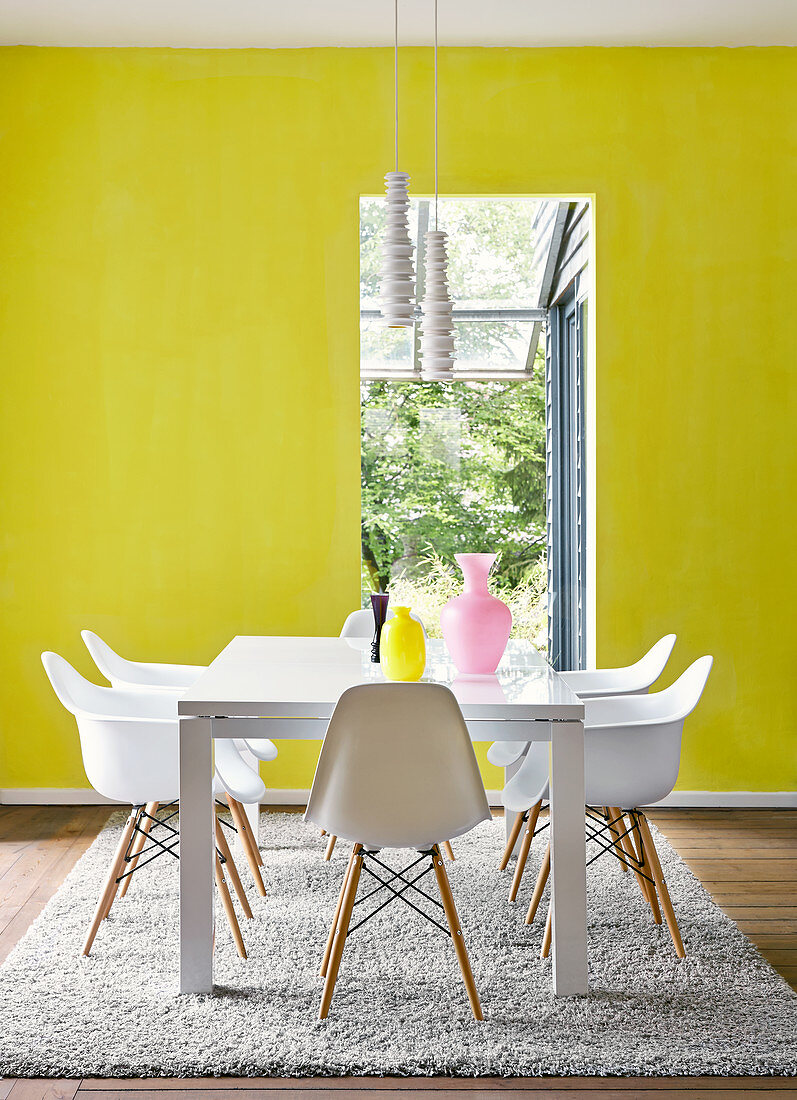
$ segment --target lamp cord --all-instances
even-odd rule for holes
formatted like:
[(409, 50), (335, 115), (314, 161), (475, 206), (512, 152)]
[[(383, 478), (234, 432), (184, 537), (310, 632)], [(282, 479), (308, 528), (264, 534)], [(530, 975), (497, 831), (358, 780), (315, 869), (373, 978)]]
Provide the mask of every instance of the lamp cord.
[(398, 172), (399, 156), (398, 136), (399, 130), (398, 91), (398, 0), (394, 0), (394, 132), (395, 154), (395, 171)]
[(435, 232), (438, 228), (438, 0), (434, 0), (434, 172), (435, 194)]

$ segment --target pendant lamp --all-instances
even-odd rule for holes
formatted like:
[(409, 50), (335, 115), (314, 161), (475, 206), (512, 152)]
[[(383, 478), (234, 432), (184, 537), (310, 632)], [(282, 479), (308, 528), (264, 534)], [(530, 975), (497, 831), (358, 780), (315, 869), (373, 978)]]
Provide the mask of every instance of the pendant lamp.
[(453, 304), (449, 292), (447, 270), (448, 261), (446, 245), (447, 233), (438, 230), (438, 19), (437, 0), (434, 3), (434, 175), (435, 179), (434, 228), (425, 234), (426, 264), (424, 297), (421, 303), (422, 314), (420, 347), (421, 357), (421, 378), (428, 381), (448, 381), (454, 377), (454, 339)]
[(386, 231), (381, 248), (382, 258), (380, 285), (380, 298), (383, 320), (388, 327), (412, 327), (414, 319), (415, 297), (415, 275), (408, 220), (409, 207), (408, 184), (411, 176), (399, 170), (398, 127), (398, 0), (394, 0), (394, 124), (395, 170), (385, 174), (387, 211)]

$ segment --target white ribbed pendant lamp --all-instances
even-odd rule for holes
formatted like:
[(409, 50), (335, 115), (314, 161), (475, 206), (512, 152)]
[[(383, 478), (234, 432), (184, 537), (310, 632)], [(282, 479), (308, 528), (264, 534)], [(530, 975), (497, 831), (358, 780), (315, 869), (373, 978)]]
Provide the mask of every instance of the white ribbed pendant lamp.
[(409, 207), (408, 184), (411, 176), (398, 170), (398, 0), (394, 0), (394, 120), (395, 170), (385, 174), (387, 194), (387, 220), (385, 234), (382, 245), (382, 263), (380, 283), (380, 299), (384, 323), (390, 327), (412, 327), (415, 304), (415, 275), (412, 244), (410, 240), (408, 218)]
[(424, 297), (421, 303), (422, 314), (420, 347), (421, 355), (421, 377), (428, 381), (448, 381), (454, 377), (454, 340), (453, 305), (449, 292), (447, 273), (446, 233), (438, 230), (438, 2), (434, 0), (434, 172), (435, 178), (434, 229), (425, 233), (426, 263)]

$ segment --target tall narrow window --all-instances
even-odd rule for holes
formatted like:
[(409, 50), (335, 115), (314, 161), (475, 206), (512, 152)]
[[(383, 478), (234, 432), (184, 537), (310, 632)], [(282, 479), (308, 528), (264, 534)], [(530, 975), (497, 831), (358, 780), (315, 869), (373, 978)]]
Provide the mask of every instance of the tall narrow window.
[[(449, 273), (455, 308), (457, 380), (445, 383), (421, 382), (418, 329), (384, 329), (378, 314), (378, 249), (385, 204), (364, 198), (361, 205), (362, 546), (364, 595), (375, 587), (390, 588), (394, 599), (409, 602), (424, 618), (432, 634), (439, 633), (439, 609), (462, 585), (453, 557), (458, 552), (495, 551), (500, 554), (493, 583), (513, 609), (516, 635), (526, 636), (543, 649), (547, 645), (545, 492), (544, 363), (539, 337), (545, 314), (538, 306), (540, 267), (534, 260), (540, 244), (539, 218), (543, 202), (528, 200), (484, 199), (440, 200), (439, 224), (449, 235)], [(429, 219), (430, 201), (416, 198), (411, 213), (415, 239), (422, 241)], [(425, 258), (418, 256), (418, 271), (422, 282)]]
[[(490, 551), (500, 554), (491, 584), (513, 610), (513, 636), (526, 638), (543, 651), (549, 643), (546, 496), (546, 373), (543, 335), (548, 322), (548, 302), (568, 204), (541, 200), (475, 198), (439, 201), (439, 224), (449, 235), (449, 274), (454, 307), (457, 378), (448, 383), (421, 381), (418, 328), (386, 329), (380, 321), (378, 298), (379, 247), (385, 206), (379, 198), (361, 200), (362, 579), (364, 601), (371, 590), (389, 588), (395, 601), (408, 602), (424, 619), (432, 635), (439, 634), (439, 612), (445, 602), (461, 589), (461, 577), (453, 559), (457, 552)], [(429, 199), (413, 199), (410, 221), (415, 241), (422, 241), (429, 218)], [(417, 266), (421, 298), (424, 258), (419, 254)]]

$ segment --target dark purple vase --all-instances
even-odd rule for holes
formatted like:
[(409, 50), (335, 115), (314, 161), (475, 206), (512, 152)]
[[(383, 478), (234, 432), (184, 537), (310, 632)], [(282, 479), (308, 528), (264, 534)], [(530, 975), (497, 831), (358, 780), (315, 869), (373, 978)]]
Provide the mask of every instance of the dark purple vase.
[(375, 663), (380, 663), (380, 641), (382, 628), (386, 620), (389, 600), (389, 594), (380, 592), (371, 594), (371, 600), (374, 618), (375, 629), (371, 647), (371, 661)]

